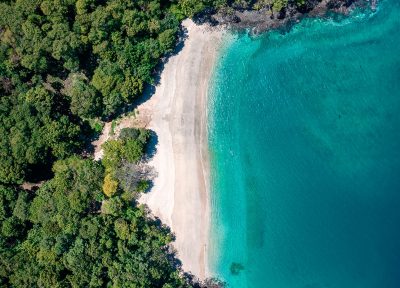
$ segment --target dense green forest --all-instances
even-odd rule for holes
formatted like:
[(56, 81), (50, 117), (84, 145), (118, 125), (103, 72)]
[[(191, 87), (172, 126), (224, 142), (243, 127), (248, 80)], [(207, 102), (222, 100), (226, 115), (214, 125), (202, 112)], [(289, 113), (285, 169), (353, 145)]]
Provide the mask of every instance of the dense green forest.
[[(108, 142), (104, 146), (105, 155), (102, 162), (93, 161), (82, 153), (103, 120), (111, 119), (123, 111), (137, 97), (141, 95), (145, 86), (152, 84), (157, 64), (173, 50), (179, 37), (180, 23), (185, 17), (194, 17), (207, 8), (261, 9), (266, 8), (279, 11), (289, 4), (304, 5), (302, 0), (261, 0), (257, 1), (193, 0), (136, 0), (0, 0), (0, 267), (0, 286), (31, 287), (188, 287), (197, 285), (184, 275), (169, 246), (173, 236), (170, 231), (135, 202), (138, 194), (149, 189), (149, 179), (140, 167), (149, 137), (149, 131), (132, 129), (123, 130), (119, 138)], [(26, 182), (44, 181), (40, 189), (24, 190), (20, 185)]]
[[(43, 185), (36, 191), (26, 191), (0, 185), (0, 222), (1, 226), (0, 251), (0, 285), (7, 285), (18, 287), (189, 287), (190, 282), (181, 275), (178, 264), (168, 246), (174, 236), (158, 221), (150, 218), (142, 206), (134, 205), (135, 195), (144, 188), (135, 178), (125, 179), (131, 189), (123, 189), (124, 185), (118, 185), (118, 171), (125, 165), (137, 165), (142, 156), (149, 135), (145, 130), (128, 129), (125, 138), (108, 144), (116, 147), (105, 149), (105, 160), (101, 163), (75, 156), (55, 162), (53, 167), (54, 177)], [(117, 183), (107, 194), (107, 183), (102, 184), (105, 177)], [(137, 147), (132, 151), (131, 146)]]

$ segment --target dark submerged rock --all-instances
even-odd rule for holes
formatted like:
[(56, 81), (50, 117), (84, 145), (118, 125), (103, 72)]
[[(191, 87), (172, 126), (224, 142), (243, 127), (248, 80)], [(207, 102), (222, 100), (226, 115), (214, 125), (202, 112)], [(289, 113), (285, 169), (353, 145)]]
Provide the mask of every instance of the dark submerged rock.
[(249, 30), (251, 35), (256, 35), (269, 30), (291, 25), (298, 22), (305, 17), (321, 17), (326, 16), (328, 12), (332, 12), (347, 15), (350, 11), (356, 7), (360, 7), (370, 5), (373, 10), (376, 5), (376, 0), (371, 0), (371, 3), (367, 0), (307, 0), (304, 5), (298, 7), (293, 2), (289, 2), (289, 5), (279, 12), (275, 12), (271, 9), (265, 8), (258, 10), (242, 9), (244, 8), (236, 9), (233, 7), (226, 8), (217, 12), (215, 10), (208, 18), (211, 25), (224, 25), (234, 29), (243, 30)]

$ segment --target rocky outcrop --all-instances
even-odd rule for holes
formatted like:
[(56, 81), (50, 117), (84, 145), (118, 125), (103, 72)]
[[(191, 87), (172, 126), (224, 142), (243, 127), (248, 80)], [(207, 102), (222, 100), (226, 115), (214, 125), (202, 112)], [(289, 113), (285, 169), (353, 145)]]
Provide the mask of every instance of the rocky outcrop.
[(325, 15), (329, 12), (347, 14), (356, 7), (370, 5), (372, 9), (375, 9), (377, 0), (308, 0), (305, 4), (299, 7), (292, 3), (278, 13), (270, 9), (266, 8), (258, 10), (236, 10), (232, 8), (227, 8), (217, 12), (213, 11), (202, 19), (207, 19), (207, 21), (215, 25), (225, 25), (235, 29), (249, 29), (251, 34), (258, 34), (271, 29), (275, 29), (281, 27), (286, 27), (291, 24), (297, 23), (301, 19), (305, 17), (320, 17)]

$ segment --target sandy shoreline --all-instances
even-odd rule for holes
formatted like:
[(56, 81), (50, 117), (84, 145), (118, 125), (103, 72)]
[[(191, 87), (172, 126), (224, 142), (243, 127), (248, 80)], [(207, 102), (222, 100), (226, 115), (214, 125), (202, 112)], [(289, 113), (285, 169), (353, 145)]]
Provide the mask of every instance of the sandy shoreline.
[(156, 146), (157, 152), (150, 162), (158, 174), (151, 191), (141, 197), (140, 202), (148, 205), (154, 215), (160, 218), (165, 224), (169, 225), (176, 236), (176, 240), (173, 244), (177, 251), (178, 258), (182, 261), (183, 269), (202, 279), (208, 276), (207, 263), (207, 252), (209, 221), (208, 166), (206, 118), (206, 112), (208, 84), (224, 32), (220, 30), (212, 29), (205, 25), (200, 26), (196, 25), (190, 20), (184, 20), (183, 25), (187, 30), (187, 38), (181, 51), (169, 58), (162, 72), (160, 83), (156, 88), (155, 94), (146, 102), (138, 107), (139, 117), (151, 118), (148, 127), (157, 133), (158, 141)]

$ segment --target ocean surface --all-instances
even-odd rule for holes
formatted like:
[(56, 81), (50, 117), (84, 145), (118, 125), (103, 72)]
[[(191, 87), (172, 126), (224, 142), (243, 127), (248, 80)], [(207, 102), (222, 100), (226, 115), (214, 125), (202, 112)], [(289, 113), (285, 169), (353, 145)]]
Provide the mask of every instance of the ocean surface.
[(211, 196), (212, 218), (209, 257), (211, 271), (234, 288), (400, 288), (400, 2), (396, 0), (381, 0), (377, 11), (355, 11), (349, 18), (333, 15), (324, 19), (306, 19), (289, 30), (271, 32), (253, 39), (245, 34), (235, 35), (221, 51), (210, 89), (208, 113), (209, 121), (209, 144), (211, 167)]

